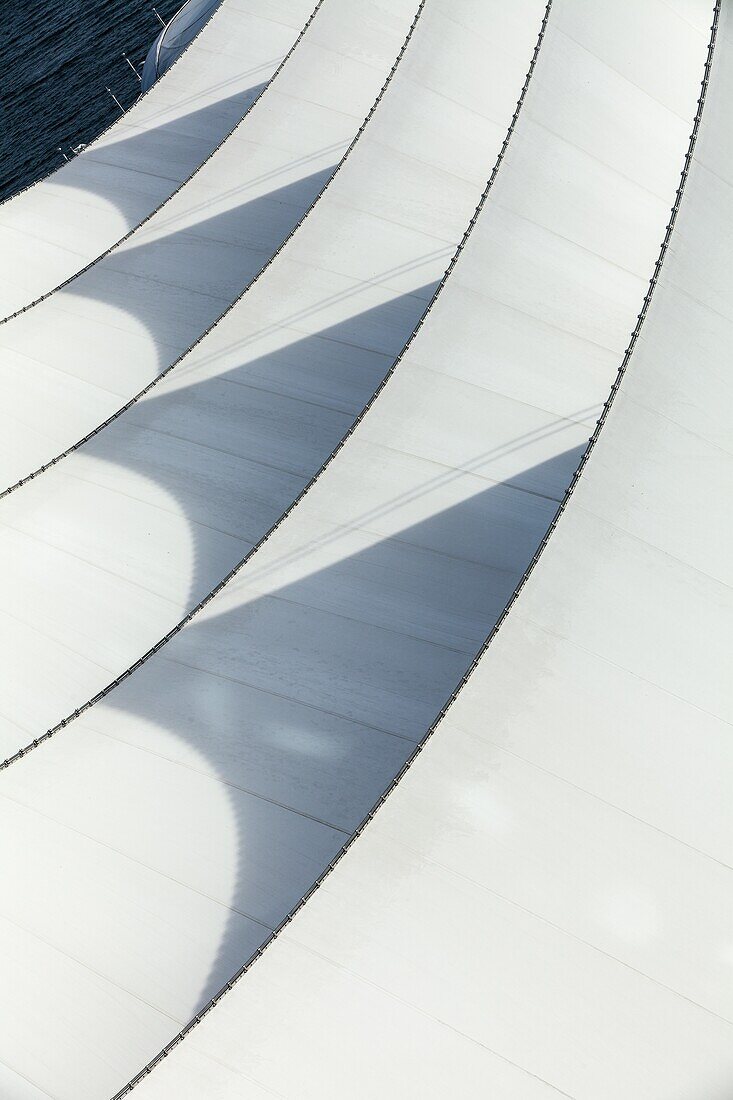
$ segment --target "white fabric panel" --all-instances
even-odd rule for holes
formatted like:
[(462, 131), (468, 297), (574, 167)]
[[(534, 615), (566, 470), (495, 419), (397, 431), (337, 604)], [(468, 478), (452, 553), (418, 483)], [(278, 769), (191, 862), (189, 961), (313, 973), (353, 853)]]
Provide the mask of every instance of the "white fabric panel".
[(312, 11), (316, 0), (225, 0), (179, 60), (154, 87), (88, 148), (58, 170), (0, 206), (0, 317), (4, 318), (50, 292), (117, 243), (161, 205), (189, 178), (239, 121), (286, 56)]
[[(53, 720), (140, 651), (158, 632), (188, 606), (199, 571), (208, 586), (283, 509), (345, 431), (415, 327), (473, 211), (504, 138), (539, 29), (543, 4), (532, 0), (515, 12), (431, 0), (389, 91), (326, 197), (252, 292), (158, 391), (95, 440), (98, 447), (116, 430), (126, 458), (110, 459), (89, 447), (67, 476), (65, 463), (6, 499), (5, 563), (16, 579), (5, 590), (5, 658), (3, 710), (16, 745), (26, 722)], [(409, 750), (409, 738), (253, 685), (165, 663), (180, 680), (176, 692), (193, 724), (191, 739), (150, 740), (147, 747), (77, 726), (88, 744), (58, 738), (64, 762), (60, 771), (53, 741), (38, 769), (15, 765), (2, 775), (3, 882), (12, 898), (0, 916), (11, 927), (0, 1017), (12, 1003), (14, 1026), (0, 1043), (0, 1061), (61, 1100), (107, 1095), (135, 1072), (258, 944), (314, 879)], [(457, 646), (434, 645), (428, 620), (406, 651), (413, 683), (393, 688), (409, 717), (415, 686), (436, 696), (429, 677), (449, 659), (452, 678), (465, 663), (465, 632), (474, 646), (480, 634), (469, 606), (457, 620), (446, 607), (446, 622), (456, 622)], [(251, 668), (254, 679), (268, 680), (266, 647), (277, 650), (287, 632), (317, 629), (317, 609), (296, 603), (284, 622), (271, 616), (269, 600)], [(338, 638), (323, 634), (331, 652), (349, 668), (360, 660), (360, 639), (348, 622), (324, 608), (321, 621), (343, 627)], [(371, 634), (395, 667), (403, 667), (401, 635), (384, 631), (377, 618)], [(449, 100), (439, 91), (446, 74), (464, 58)], [(468, 561), (460, 569), (487, 584), (488, 571)], [(364, 707), (374, 692), (375, 668), (365, 669)], [(152, 665), (153, 678), (135, 677), (136, 690), (159, 680)], [(493, 78), (482, 74), (490, 47)], [(241, 737), (246, 714), (254, 740)], [(142, 731), (148, 721), (141, 713), (131, 724)], [(169, 485), (186, 495), (180, 508)], [(210, 746), (195, 743), (210, 728)], [(408, 577), (406, 609), (414, 604)], [(462, 174), (446, 170), (455, 158)], [(50, 491), (36, 498), (48, 476)]]
[(0, 484), (3, 489), (33, 472), (92, 430), (179, 358), (212, 325), (265, 266), (326, 185), (375, 100), (410, 27), (418, 0), (382, 1), (326, 0), (277, 80), (203, 169), (131, 238), (49, 298), (0, 327), (0, 385), (2, 389)]
[[(486, 6), (469, 31), (461, 8), (430, 0), (388, 90), (352, 154), (322, 200), (258, 284), (160, 386), (80, 450), (0, 503), (0, 646), (7, 662), (0, 739), (2, 759), (39, 735), (109, 683), (178, 622), (267, 531), (341, 439), (417, 325), (477, 203), (508, 126), (543, 13), (539, 0), (500, 23), (502, 5)], [(493, 81), (484, 80), (481, 67), (466, 65), (449, 101), (433, 91), (443, 77), (448, 47), (456, 57), (467, 56), (479, 30), (484, 47), (493, 33)], [(349, 11), (361, 53), (366, 49), (364, 11), (373, 21), (375, 10), (361, 1), (340, 0), (322, 8), (317, 25), (345, 37), (344, 18)], [(84, 405), (75, 390), (70, 411), (78, 414)], [(461, 176), (444, 168), (459, 159)], [(353, 95), (362, 95), (358, 70)], [(389, 30), (400, 25), (393, 10)]]
[[(0, 1032), (0, 1059), (17, 1073), (43, 1066), (37, 1082), (60, 1098), (97, 1095), (103, 1082), (125, 1083), (120, 1064), (141, 1067), (142, 1030), (150, 1051), (199, 1008), (309, 888), (422, 737), (514, 587), (555, 507), (576, 461), (574, 453), (624, 351), (664, 227), (683, 156), (707, 41), (692, 33), (683, 52), (675, 7), (653, 3), (652, 38), (632, 76), (620, 74), (612, 65), (616, 41), (643, 32), (638, 2), (598, 10), (592, 50), (580, 3), (558, 2), (512, 142), (476, 230), (434, 310), (374, 408), (300, 505), (230, 585), (174, 639), (101, 703), (6, 773), (0, 789), (1, 831), (24, 836), (2, 862), (11, 899), (1, 912), (28, 956), (18, 1030), (24, 1043), (6, 1042)], [(447, 838), (439, 855), (448, 864), (452, 837), (477, 851), (489, 824), (487, 871), (467, 858), (445, 871), (422, 856), (417, 811), (411, 807), (386, 841), (381, 814), (288, 934), (180, 1047), (192, 1077), (163, 1095), (189, 1095), (215, 1062), (207, 1095), (401, 1096), (408, 1071), (421, 1095), (553, 1096), (566, 1048), (559, 1037), (592, 1032), (572, 1053), (580, 1084), (603, 1071), (613, 1041), (599, 1029), (608, 1008), (572, 998), (585, 982), (606, 982), (613, 1009), (631, 997), (630, 1015), (619, 1016), (615, 1034), (624, 1039), (697, 1027), (700, 1013), (661, 988), (671, 969), (654, 959), (656, 984), (627, 963), (633, 986), (617, 976), (618, 963), (581, 940), (587, 928), (579, 918), (571, 934), (558, 926), (572, 909), (572, 877), (560, 860), (580, 811), (557, 818), (558, 855), (546, 822), (553, 791), (535, 806), (549, 868), (537, 880), (536, 895), (554, 894), (542, 922), (531, 911), (531, 891), (518, 903), (499, 896), (494, 877), (508, 893), (517, 870), (512, 854), (493, 853), (493, 825), (502, 826), (470, 784), (479, 784), (480, 761), (467, 750), (455, 758), (470, 778), (456, 792), (456, 805), (433, 815), (438, 793), (416, 798), (438, 838)], [(407, 233), (399, 217), (380, 228), (380, 219), (361, 211), (357, 172), (343, 173), (270, 271), (278, 295), (251, 294), (238, 316), (268, 340), (356, 344), (384, 365), (404, 341), (404, 299), (427, 300), (409, 269), (409, 241), (437, 249), (423, 222)], [(454, 70), (472, 76), (453, 1), (448, 17), (420, 51), (417, 35), (405, 58), (414, 81), (457, 34)], [(226, 320), (212, 333), (214, 354), (170, 378), (172, 396), (205, 381), (242, 356), (226, 338)], [(390, 134), (387, 98), (364, 134), (365, 181), (377, 179), (373, 159), (379, 145), (389, 150), (415, 122)], [(649, 181), (632, 177), (624, 160), (623, 119), (632, 153), (641, 126), (660, 135)], [(364, 851), (379, 850), (342, 921), (332, 891), (349, 872), (358, 880)], [(260, 388), (283, 394), (285, 380), (310, 360), (302, 345), (274, 358), (273, 382)], [(602, 88), (619, 80), (627, 112), (602, 95), (577, 99), (590, 65)], [(560, 398), (532, 401), (531, 379), (560, 363)], [(238, 414), (222, 399), (216, 419), (223, 440), (237, 439)], [(676, 1049), (674, 1069), (690, 1070), (706, 1040), (715, 1054), (720, 1032), (712, 1030), (690, 1054)], [(620, 236), (608, 205), (621, 192), (635, 233)], [(487, 308), (509, 319), (495, 348), (482, 329)], [(155, 430), (176, 434), (187, 421), (173, 401)], [(327, 386), (329, 362), (299, 378), (300, 392)], [(530, 135), (540, 143), (553, 123), (558, 144), (538, 161), (531, 156)], [(668, 55), (678, 56), (669, 105), (660, 103)], [(585, 203), (567, 201), (564, 181), (582, 174)], [(0, 1013), (15, 1010), (17, 973), (0, 993)], [(564, 154), (574, 122), (587, 134), (574, 150), (571, 173)], [(570, 981), (568, 1004), (553, 1012), (546, 998)], [(94, 1021), (64, 1013), (64, 1002), (80, 1000)], [(463, 302), (451, 345), (441, 324)], [(511, 788), (528, 799), (532, 782), (517, 770)], [(407, 199), (403, 173), (389, 173), (395, 181), (392, 203)], [(527, 70), (530, 8), (516, 24), (526, 36), (522, 72)], [(533, 199), (554, 195), (537, 221), (529, 220)], [(65, 1022), (63, 1047), (47, 1040), (60, 1014)], [(653, 870), (660, 849), (653, 841), (638, 858)], [(487, 37), (478, 42), (481, 80), (494, 68), (486, 64)], [(434, 217), (439, 205), (411, 203), (414, 216)], [(630, 1059), (615, 1084), (624, 1088), (640, 1061)], [(61, 867), (67, 890), (46, 901)], [(140, 1089), (169, 1086), (157, 1069)], [(586, 840), (604, 836), (604, 820), (594, 818)], [(383, 221), (390, 217), (389, 192), (378, 188)], [(694, 909), (681, 909), (678, 927), (692, 928)], [(288, 435), (272, 422), (271, 439), (281, 448)], [(52, 967), (56, 973), (42, 990), (34, 976)], [(684, 83), (688, 117), (674, 113)], [(249, 376), (266, 378), (260, 351)], [(713, 936), (718, 927), (712, 905), (704, 926)], [(269, 975), (265, 989), (253, 984), (258, 972)], [(382, 281), (369, 274), (381, 255)], [(119, 619), (104, 637), (114, 645)]]
[[(671, 247), (621, 389), (564, 515), (509, 616), (424, 751), (340, 864), (246, 977), (136, 1090), (142, 1100), (192, 1095), (184, 1078), (207, 1077), (218, 1100), (268, 1089), (287, 1097), (373, 1096), (398, 1096), (414, 1068), (420, 1096), (531, 1096), (523, 1081), (506, 1082), (507, 1062), (566, 1097), (727, 1100), (733, 1086), (733, 1012), (730, 913), (733, 908), (729, 643), (731, 623), (729, 509), (733, 462), (722, 419), (732, 400), (729, 372), (733, 292), (728, 261), (733, 210), (730, 114), (733, 41), (731, 8), (724, 7), (701, 134)], [(381, 1085), (383, 1026), (401, 1015), (395, 1073)], [(436, 1059), (436, 1034), (461, 1037), (484, 1055), (480, 1066), (445, 1046)], [(423, 1068), (439, 1062), (422, 1087)]]

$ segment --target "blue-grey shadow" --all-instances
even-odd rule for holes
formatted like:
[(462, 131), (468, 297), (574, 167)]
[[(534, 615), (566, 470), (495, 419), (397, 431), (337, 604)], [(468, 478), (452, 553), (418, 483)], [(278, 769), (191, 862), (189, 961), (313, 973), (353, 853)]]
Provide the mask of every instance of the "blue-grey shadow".
[[(150, 335), (157, 366), (152, 366), (152, 377), (169, 367), (219, 319), (258, 275), (280, 245), (291, 234), (334, 172), (335, 165), (329, 165), (258, 197), (239, 202), (223, 212), (207, 216), (205, 204), (197, 213), (194, 224), (168, 228), (163, 235), (144, 243), (127, 244), (123, 252), (114, 252), (68, 284), (63, 293), (111, 305), (134, 319), (133, 333), (142, 324)], [(114, 371), (113, 364), (98, 363), (96, 376), (102, 386), (107, 385), (105, 370)]]
[[(102, 146), (93, 145), (77, 159), (72, 160), (55, 175), (53, 183), (82, 190), (106, 200), (119, 209), (130, 225), (135, 226), (151, 213), (151, 201), (156, 205), (163, 202), (203, 164), (244, 117), (266, 85), (258, 83), (227, 95), (222, 87), (222, 97), (214, 103), (199, 107), (196, 96), (176, 104), (176, 116), (137, 132), (135, 114), (127, 115), (114, 134), (114, 140), (106, 139)], [(170, 109), (161, 103), (160, 112), (163, 117)]]
[[(515, 588), (549, 522), (582, 451), (576, 447), (508, 482), (496, 484), (387, 537), (374, 536), (369, 545), (353, 553), (346, 529), (330, 533), (337, 551), (331, 564), (311, 572), (303, 562), (299, 577), (264, 596), (251, 589), (234, 609), (194, 621), (163, 650), (163, 660), (151, 660), (108, 697), (108, 705), (146, 723), (141, 747), (161, 751), (149, 741), (151, 727), (193, 749), (227, 786), (237, 835), (238, 867), (229, 923), (199, 997), (200, 1008), (257, 948), (316, 880), (428, 731), (437, 713), (460, 681)], [(551, 497), (524, 487), (533, 483), (555, 487)], [(206, 832), (204, 813), (197, 827)]]
[(255, 544), (293, 501), (337, 445), (393, 365), (395, 352), (406, 344), (437, 286), (433, 283), (417, 286), (413, 294), (399, 295), (377, 307), (362, 309), (358, 289), (353, 294), (353, 316), (309, 335), (294, 335), (292, 341), (266, 354), (242, 359), (237, 366), (170, 390), (165, 383), (83, 445), (83, 455), (106, 466), (130, 469), (166, 492), (173, 508), (185, 517), (192, 546), (192, 567), (185, 606), (195, 606), (242, 555), (242, 543)]

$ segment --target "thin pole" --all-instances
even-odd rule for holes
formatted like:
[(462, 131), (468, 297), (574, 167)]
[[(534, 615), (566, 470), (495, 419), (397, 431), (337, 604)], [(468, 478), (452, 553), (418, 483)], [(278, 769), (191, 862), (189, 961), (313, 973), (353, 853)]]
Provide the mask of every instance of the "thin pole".
[(57, 147), (59, 152), (60, 152), (66, 162), (68, 162), (69, 158), (61, 147)]
[(155, 14), (161, 26), (165, 27), (166, 25), (165, 21), (163, 19), (160, 15), (154, 5), (152, 9)]
[(116, 96), (108, 86), (106, 86), (106, 89), (122, 113), (124, 113), (124, 109), (122, 105)]
[(129, 66), (132, 70), (139, 82), (142, 82), (142, 78), (134, 64), (130, 60), (126, 53), (127, 52), (122, 51), (122, 56), (126, 61)]

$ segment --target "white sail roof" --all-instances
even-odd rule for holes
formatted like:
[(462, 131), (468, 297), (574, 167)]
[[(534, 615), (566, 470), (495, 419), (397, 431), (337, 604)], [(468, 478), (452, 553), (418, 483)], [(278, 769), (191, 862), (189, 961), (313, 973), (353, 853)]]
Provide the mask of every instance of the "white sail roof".
[(733, 478), (727, 418), (732, 388), (726, 370), (733, 312), (727, 257), (733, 210), (729, 127), (731, 18), (723, 8), (703, 122), (674, 231), (640, 336), (591, 456), (531, 577), (472, 675), (415, 763), (332, 874), (246, 976), (134, 1091), (141, 1098), (191, 1097), (202, 1082), (216, 1098), (269, 1095), (318, 1097), (456, 1093), (463, 1096), (727, 1097), (733, 1077), (730, 929), (730, 691), (726, 669), (731, 617), (728, 519), (723, 508)]
[[(35, 474), (113, 417), (185, 355), (262, 273), (317, 200), (357, 136), (407, 38), (419, 0), (359, 3), (325, 0), (284, 69), (240, 125), (184, 189), (125, 242), (62, 289), (0, 328), (0, 492)], [(266, 300), (269, 274), (255, 296)]]
[[(502, 145), (535, 45), (544, 7), (532, 0), (520, 15), (502, 18), (500, 4), (479, 21), (471, 10), (435, 2), (422, 12), (388, 89), (325, 197), (255, 288), (260, 298), (233, 311), (199, 347), (198, 380), (184, 368), (173, 373), (156, 432), (120, 417), (128, 458), (116, 466), (126, 486), (104, 487), (114, 463), (85, 449), (87, 466), (56, 481), (64, 462), (6, 498), (4, 654), (9, 662), (4, 717), (10, 751), (107, 682), (192, 604), (191, 585), (211, 586), (296, 495), (344, 433), (419, 322), (479, 198)], [(171, 1013), (180, 1023), (227, 974), (243, 948), (249, 950), (306, 885), (343, 831), (256, 794), (244, 798), (286, 860), (281, 882), (260, 880), (252, 915), (236, 914), (230, 889), (236, 878), (236, 825), (229, 806), (228, 791), (212, 774), (206, 817), (227, 847), (205, 891), (168, 867), (112, 853), (110, 888), (128, 892), (136, 914), (115, 946), (115, 977), (109, 972), (95, 996), (89, 984), (117, 903), (104, 887), (106, 854), (57, 821), (43, 838), (28, 826), (25, 873), (7, 848), (5, 870), (19, 888), (10, 892), (22, 906), (5, 919), (22, 939), (14, 955), (31, 985), (47, 958), (30, 908), (40, 915), (29, 881), (47, 896), (54, 867), (66, 866), (69, 882), (80, 874), (103, 907), (73, 926), (55, 909), (61, 937), (83, 935), (65, 946), (69, 969), (47, 982), (51, 997), (28, 1001), (50, 1026), (59, 1010), (58, 994), (87, 1001), (87, 1009), (72, 1017), (55, 1053), (39, 1048), (18, 1000), (1, 1059), (14, 1071), (68, 1096), (93, 1095), (124, 1082), (170, 1033)], [(157, 440), (160, 473), (173, 472), (162, 450), (176, 434), (182, 444), (171, 452), (181, 490), (195, 489), (178, 508), (169, 483), (151, 481), (152, 464), (135, 468), (141, 437)], [(478, 29), (494, 60), (494, 79), (488, 82), (479, 64), (465, 66), (449, 100), (439, 90), (453, 56), (469, 51)], [(386, 763), (359, 732), (360, 758), (345, 767), (368, 797), (378, 787)], [(162, 906), (154, 920), (161, 933), (140, 955), (136, 928), (152, 900), (151, 888)], [(201, 432), (198, 442), (164, 420), (180, 417), (180, 393), (190, 397), (190, 432)], [(3, 773), (4, 809), (13, 814), (12, 781), (31, 759), (16, 762)], [(352, 5), (348, 22), (331, 24), (349, 42), (365, 5)], [(399, 767), (402, 744), (385, 737), (388, 770)], [(92, 474), (98, 485), (84, 503), (75, 496)], [(233, 915), (238, 932), (222, 951), (221, 936)], [(249, 375), (267, 368), (270, 376), (241, 390)], [(7, 970), (6, 1003), (17, 994), (16, 979)], [(220, 412), (201, 421), (197, 412), (210, 406), (211, 394)], [(396, 48), (383, 59), (382, 81), (394, 63)], [(163, 582), (160, 597), (151, 600), (153, 575)], [(75, 871), (60, 853), (70, 843)], [(200, 516), (192, 532), (187, 516), (192, 507)], [(43, 504), (33, 505), (36, 491), (46, 485)], [(239, 379), (219, 381), (235, 365)], [(398, 26), (393, 5), (386, 25)], [(47, 626), (37, 631), (42, 606)], [(112, 505), (102, 520), (103, 497)], [(152, 399), (147, 416), (159, 418)], [(329, 8), (343, 17), (343, 3)]]
[[(3, 717), (9, 752), (79, 706), (82, 713), (0, 772), (0, 1019), (0, 1084), (13, 1100), (134, 1095), (155, 1098), (446, 1096), (726, 1097), (733, 1076), (727, 950), (728, 874), (726, 628), (730, 618), (722, 509), (732, 475), (726, 442), (730, 143), (726, 128), (732, 31), (725, 12), (712, 51), (710, 1), (627, 0), (611, 6), (426, 0), (382, 98), (337, 176), (259, 281), (162, 383), (80, 449), (0, 502), (6, 559)], [(197, 612), (150, 656), (144, 640), (177, 612)], [(92, 700), (125, 659), (132, 673)], [(362, 9), (355, 4), (342, 23), (346, 40)]]
[[(170, 71), (99, 138), (49, 176), (0, 205), (0, 321), (57, 288), (119, 242), (171, 197), (228, 135), (255, 102), (295, 44), (314, 8), (315, 0), (222, 0), (221, 5)], [(103, 85), (90, 94), (106, 94)]]
[[(435, 1), (420, 17), (376, 112), (320, 203), (264, 276), (162, 384), (80, 450), (7, 498), (0, 519), (1, 597), (0, 638), (9, 663), (1, 739), (3, 759), (38, 736), (121, 673), (194, 607), (269, 529), (330, 454), (394, 361), (429, 306), (434, 290), (476, 206), (510, 120), (542, 17), (540, 3), (526, 10), (537, 19), (507, 20), (503, 37), (488, 9), (485, 26), (494, 30), (495, 87), (471, 70), (444, 113), (419, 111), (443, 73), (443, 46), (452, 39), (457, 54), (475, 32)], [(347, 6), (358, 29), (365, 4), (340, 1), (322, 9), (324, 31), (331, 11), (337, 16), (333, 30), (341, 32)], [(382, 58), (387, 72), (397, 47), (382, 28), (389, 53)], [(364, 81), (352, 77), (345, 86), (363, 97)], [(405, 119), (409, 119), (411, 152), (406, 152)], [(399, 27), (393, 8), (385, 30)], [(107, 630), (110, 618), (118, 624), (112, 640)], [(320, 52), (311, 67), (319, 72)]]

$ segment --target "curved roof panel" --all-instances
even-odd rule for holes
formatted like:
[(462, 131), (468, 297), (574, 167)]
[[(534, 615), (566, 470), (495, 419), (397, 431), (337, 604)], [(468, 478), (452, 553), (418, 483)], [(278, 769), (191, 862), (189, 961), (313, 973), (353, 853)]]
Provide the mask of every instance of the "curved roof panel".
[(251, 107), (292, 48), (313, 9), (315, 0), (223, 0), (222, 5), (193, 41), (180, 60), (151, 91), (140, 99), (105, 133), (57, 171), (0, 205), (0, 318), (7, 317), (57, 288), (123, 239), (174, 194), (220, 144)]
[[(204, 354), (143, 403), (139, 431), (204, 446), (183, 473), (188, 480), (251, 441), (263, 460), (246, 493), (277, 511), (265, 464), (293, 439), (307, 460), (283, 496), (301, 500), (238, 573), (173, 638), (61, 732), (4, 771), (0, 795), (3, 890), (0, 1064), (61, 1100), (120, 1089), (266, 942), (321, 879), (456, 691), (544, 537), (625, 353), (668, 225), (708, 56), (707, 6), (630, 1), (591, 9), (579, 0), (556, 0), (534, 53), (541, 7), (428, 2), (388, 90), (339, 176), (249, 297), (199, 345)], [(637, 816), (612, 800), (613, 768), (597, 768), (590, 715), (605, 731), (630, 726), (642, 744), (653, 710), (634, 712), (653, 687), (669, 709), (673, 695), (698, 712), (723, 717), (715, 676), (725, 561), (704, 557), (713, 530), (670, 521), (691, 516), (693, 443), (666, 426), (681, 416), (708, 447), (705, 407), (695, 372), (668, 405), (653, 383), (630, 400), (631, 417), (603, 471), (603, 442), (626, 406), (615, 403), (589, 463), (528, 585), (430, 744), (339, 865), (248, 974), (138, 1087), (152, 1097), (446, 1095), (615, 1095), (654, 1096), (702, 1082), (707, 1098), (729, 1084), (729, 1023), (718, 961), (725, 887), (708, 847), (690, 875), (690, 831), (667, 835), (641, 780)], [(691, 229), (705, 264), (671, 248), (635, 354), (674, 320), (687, 332), (682, 300), (726, 320), (722, 251), (726, 188), (695, 194), (695, 178), (725, 179), (727, 144), (711, 134), (719, 157), (689, 176)], [(65, 583), (71, 600), (56, 624), (66, 649), (17, 700), (61, 700), (118, 641), (119, 608), (72, 619), (75, 577), (53, 570), (57, 591), (26, 618), (27, 636), (51, 638)], [(295, 396), (345, 416), (332, 458), (304, 496), (301, 492), (329, 433), (255, 412), (260, 393)], [(51, 498), (42, 507), (60, 543), (95, 505), (57, 481), (68, 507), (53, 521)], [(116, 578), (129, 551), (164, 576), (170, 556), (143, 548), (146, 530), (136, 517), (120, 541)], [(482, 195), (474, 136), (482, 97), (506, 106), (488, 128)], [(691, 661), (679, 631), (695, 606), (707, 632)], [(249, 390), (240, 406), (233, 386), (204, 385), (243, 363)], [(9, 608), (8, 661), (21, 641), (22, 598)], [(94, 481), (108, 459), (89, 449), (87, 469), (75, 465), (74, 479)], [(660, 472), (669, 446), (677, 455), (678, 497)], [(221, 478), (224, 516), (231, 517), (237, 474)], [(715, 72), (710, 104), (725, 103), (726, 65)], [(35, 484), (10, 497), (20, 526)], [(180, 574), (207, 554), (204, 527)], [(647, 377), (664, 379), (671, 346), (661, 340), (662, 358)], [(135, 455), (123, 416), (118, 457)], [(674, 908), (676, 874), (692, 887)], [(694, 300), (699, 278), (716, 312)], [(139, 471), (162, 475), (142, 448)], [(613, 694), (605, 677), (622, 675), (626, 690)], [(360, 415), (358, 378), (372, 397)], [(215, 478), (200, 493), (216, 509)], [(117, 484), (137, 493), (128, 465)], [(82, 552), (90, 553), (89, 528), (78, 527)], [(654, 1044), (672, 1033), (673, 1054)]]
[(723, 7), (702, 123), (666, 253), (641, 329), (588, 460), (530, 577), (472, 675), (413, 765), (335, 870), (242, 981), (136, 1089), (141, 1100), (191, 1096), (202, 1079), (217, 1097), (256, 1096), (270, 1088), (285, 1096), (444, 1095), (449, 1088), (464, 1096), (707, 1097), (724, 1100), (733, 1083), (732, 1008), (729, 977), (731, 704), (725, 657), (731, 617), (727, 514), (733, 471), (729, 445), (730, 378), (721, 365), (729, 355), (733, 301), (727, 259), (733, 214), (729, 133), (731, 13)]
[[(262, 502), (249, 518), (264, 533), (268, 509), (276, 516), (354, 418), (346, 400), (342, 415), (314, 414), (315, 399), (305, 400), (294, 417), (295, 397), (338, 378), (344, 395), (370, 394), (425, 312), (455, 243), (471, 216), (508, 127), (537, 33), (542, 5), (533, 0), (521, 18), (486, 11), (483, 40), (495, 60), (494, 79), (487, 82), (479, 64), (465, 68), (448, 101), (439, 92), (451, 47), (461, 54), (477, 34), (470, 6), (427, 5), (391, 84), (334, 185), (288, 246), (269, 273), (283, 273), (233, 328), (216, 327), (222, 342), (199, 363), (201, 387), (192, 387), (189, 430), (204, 430), (199, 443), (182, 438), (194, 462), (180, 468), (185, 481), (205, 478), (215, 454), (228, 451), (230, 471), (214, 545), (204, 516), (194, 541), (165, 484), (151, 485), (155, 507), (140, 510), (140, 525), (118, 525), (125, 548), (118, 562), (143, 552), (144, 569), (113, 607), (103, 598), (89, 618), (78, 614), (84, 585), (71, 559), (97, 557), (92, 585), (111, 577), (109, 556), (92, 545), (106, 527), (98, 507), (74, 502), (73, 476), (63, 518), (42, 554), (54, 575), (45, 640), (33, 648), (39, 692), (26, 679), (10, 692), (18, 703), (58, 707), (103, 657), (97, 647), (83, 655), (87, 633), (117, 618), (116, 637), (124, 637), (124, 621), (142, 623), (152, 607), (150, 584), (173, 573), (187, 602), (190, 569), (220, 577), (222, 556), (240, 548), (231, 533), (241, 473), (251, 472), (246, 500)], [(4, 810), (32, 818), (25, 828), (17, 817), (4, 836), (23, 828), (28, 878), (16, 879), (22, 868), (6, 847), (2, 864), (19, 888), (7, 891), (14, 908), (5, 912), (7, 958), (5, 996), (16, 998), (14, 1021), (0, 1055), (3, 1062), (63, 1097), (93, 1096), (121, 1085), (207, 995), (306, 885), (343, 833), (340, 826), (308, 813), (309, 796), (290, 807), (276, 797), (247, 794), (239, 776), (230, 783), (208, 771), (207, 755), (192, 747), (190, 778), (205, 781), (202, 808), (211, 836), (222, 842), (217, 857), (204, 859), (213, 876), (207, 884), (194, 882), (183, 865), (172, 867), (171, 826), (184, 796), (191, 812), (199, 798), (179, 787), (146, 842), (157, 854), (131, 856), (113, 840), (65, 826), (46, 802), (46, 826), (31, 808), (13, 801), (14, 780), (32, 761), (22, 759), (3, 773)], [(238, 394), (232, 381), (218, 385), (213, 419), (198, 421), (194, 414), (208, 405), (205, 370), (221, 373), (226, 355), (246, 356), (256, 335), (279, 342), (282, 354), (254, 346), (238, 381), (271, 366), (270, 395), (294, 396), (265, 405), (262, 380)], [(369, 731), (354, 726), (356, 761), (343, 760), (345, 784), (338, 820), (378, 782), (385, 759), (369, 745)], [(36, 631), (44, 571), (33, 534), (28, 562), (35, 574), (20, 609), (8, 585), (5, 622), (33, 607), (33, 615), (7, 633), (7, 657)], [(33, 881), (47, 898), (63, 868), (69, 901), (83, 889), (90, 909), (80, 922), (54, 907), (57, 933), (50, 944), (27, 905), (45, 922), (52, 909), (30, 902)], [(242, 812), (249, 819), (250, 839), (269, 837), (271, 856), (251, 848), (251, 912), (236, 902)], [(184, 373), (161, 405), (160, 443), (182, 433), (163, 423), (192, 379)], [(334, 747), (342, 724), (314, 712), (311, 735)], [(4, 501), (22, 527), (29, 516), (24, 504), (48, 474)], [(33, 1031), (26, 1013), (32, 1003), (35, 1020), (66, 1019), (59, 1045), (49, 1047), (45, 1024)], [(114, 497), (118, 511), (141, 493), (142, 470), (122, 470), (128, 488)], [(346, 14), (338, 32), (350, 41), (365, 5), (338, 4), (331, 10)], [(76, 552), (55, 555), (76, 521), (93, 513), (96, 536), (77, 526)], [(134, 781), (141, 804), (162, 794), (157, 777), (140, 773)], [(287, 463), (286, 445), (298, 460), (295, 477), (273, 476), (273, 465)], [(138, 936), (142, 914), (153, 915), (157, 931), (144, 947)], [(382, 739), (390, 770), (398, 765), (402, 742)], [(160, 520), (175, 534), (160, 570)], [(131, 777), (123, 764), (107, 775), (123, 788)], [(80, 1002), (78, 1013), (64, 1015), (58, 996)], [(114, 952), (103, 962), (111, 922), (117, 929)], [(259, 449), (260, 463), (240, 461), (245, 447)], [(14, 666), (21, 678), (36, 675), (26, 659)], [(8, 528), (9, 566), (21, 565)], [(91, 469), (104, 471), (105, 459), (90, 453)], [(195, 508), (206, 501), (207, 490), (188, 498)], [(48, 966), (44, 994), (37, 996), (40, 973)], [(97, 786), (90, 801), (98, 806), (107, 799)], [(139, 424), (128, 455), (139, 454)], [(295, 736), (301, 707), (292, 708)], [(461, 177), (446, 169), (461, 162)], [(384, 58), (383, 77), (394, 61)], [(241, 419), (250, 408), (250, 429)], [(77, 770), (68, 757), (67, 776)], [(334, 784), (327, 782), (333, 810)]]
[[(374, 0), (362, 5), (325, 0), (278, 78), (243, 121), (189, 183), (132, 236), (60, 290), (0, 328), (0, 426), (0, 492), (29, 477), (92, 432), (181, 359), (259, 277), (329, 183), (378, 94), (413, 20), (418, 0), (404, 0), (388, 6)], [(343, 32), (352, 26), (354, 39)]]

